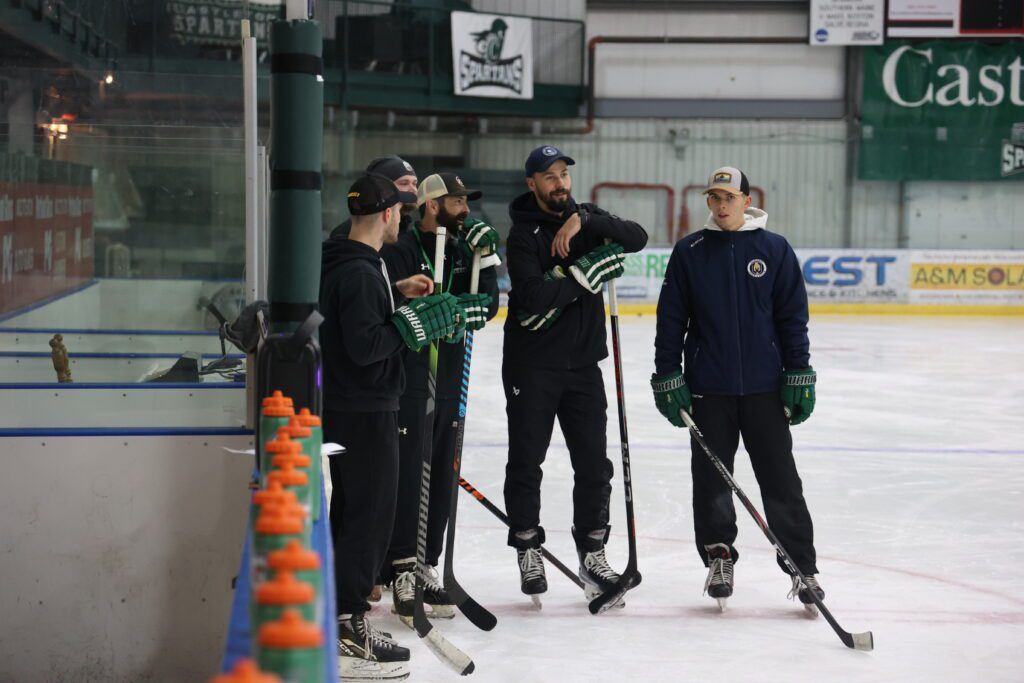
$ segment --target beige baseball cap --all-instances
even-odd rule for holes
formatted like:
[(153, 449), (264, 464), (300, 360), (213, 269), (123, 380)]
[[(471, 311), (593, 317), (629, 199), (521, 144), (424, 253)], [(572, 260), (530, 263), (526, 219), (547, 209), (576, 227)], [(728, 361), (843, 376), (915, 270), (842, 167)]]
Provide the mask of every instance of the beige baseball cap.
[(417, 194), (417, 206), (421, 206), (428, 200), (436, 199), (446, 196), (463, 196), (470, 200), (476, 200), (482, 196), (482, 191), (467, 189), (459, 177), (453, 173), (432, 174), (419, 183)]
[(714, 190), (722, 190), (734, 194), (749, 195), (749, 183), (747, 177), (738, 168), (725, 166), (718, 169), (713, 172), (709, 178), (707, 187), (703, 194), (706, 194)]

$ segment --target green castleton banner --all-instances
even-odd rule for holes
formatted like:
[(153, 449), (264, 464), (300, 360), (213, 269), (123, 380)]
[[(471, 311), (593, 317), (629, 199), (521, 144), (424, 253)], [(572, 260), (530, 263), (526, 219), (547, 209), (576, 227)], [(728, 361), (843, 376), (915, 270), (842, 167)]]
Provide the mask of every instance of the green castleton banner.
[(862, 128), (857, 176), (864, 180), (1024, 180), (1024, 40), (989, 44), (973, 41), (940, 41), (916, 42), (896, 41), (864, 49)]

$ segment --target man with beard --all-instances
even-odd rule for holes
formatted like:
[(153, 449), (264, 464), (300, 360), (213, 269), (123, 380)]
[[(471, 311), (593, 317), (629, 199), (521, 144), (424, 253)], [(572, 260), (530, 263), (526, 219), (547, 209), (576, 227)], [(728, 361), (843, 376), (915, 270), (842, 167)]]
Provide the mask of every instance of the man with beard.
[(330, 460), (333, 490), (329, 514), (335, 554), (339, 662), (343, 679), (407, 677), (409, 650), (370, 626), (364, 615), (369, 608), (367, 597), (384, 560), (394, 521), (398, 476), (397, 410), (405, 382), (402, 354), (407, 348), (417, 352), (432, 341), (453, 334), (465, 315), (452, 294), (431, 294), (432, 282), (420, 274), (397, 282), (394, 287), (407, 297), (419, 297), (396, 309), (390, 280), (379, 252), (383, 244), (397, 240), (399, 221), (397, 205), (406, 200), (388, 177), (367, 174), (354, 182), (347, 196), (352, 225), (349, 237), (324, 242), (320, 305), (324, 320), (319, 332), (324, 362), (324, 440), (344, 445), (347, 452)]
[(540, 549), (546, 535), (540, 524), (541, 466), (545, 458), (556, 416), (565, 439), (574, 473), (572, 532), (580, 560), (579, 573), (588, 601), (619, 580), (605, 558), (604, 546), (608, 536), (610, 483), (613, 467), (606, 455), (606, 394), (598, 362), (608, 356), (602, 284), (623, 274), (624, 252), (637, 252), (647, 244), (647, 234), (639, 224), (614, 216), (592, 204), (576, 204), (571, 195), (571, 179), (568, 168), (576, 162), (551, 145), (532, 150), (525, 164), (528, 191), (511, 202), (509, 210), (513, 223), (507, 242), (506, 256), (511, 285), (505, 331), (502, 372), (508, 420), (509, 447), (504, 494), (510, 525), (508, 543), (518, 551), (522, 592), (534, 596), (546, 591), (547, 585)]
[[(413, 616), (420, 483), (424, 448), (429, 450), (433, 473), (430, 483), (426, 559), (431, 571), (425, 578), (425, 603), (433, 617), (450, 618), (455, 614), (434, 570), (441, 554), (451, 495), (451, 475), (458, 420), (458, 407), (465, 347), (460, 336), (440, 344), (431, 443), (426, 442), (425, 406), (428, 394), (427, 382), (429, 353), (408, 353), (405, 362), (407, 385), (399, 403), (399, 493), (394, 530), (388, 556), (392, 573), (384, 579), (393, 583), (393, 611), (403, 617)], [(385, 246), (381, 254), (393, 278), (400, 280), (418, 274), (433, 278), (437, 227), (444, 226), (447, 232), (441, 291), (455, 295), (467, 315), (466, 330), (478, 330), (498, 312), (498, 288), (496, 275), (498, 232), (480, 220), (469, 220), (468, 201), (481, 198), (481, 191), (467, 189), (455, 173), (429, 175), (419, 186), (417, 201), (421, 221), (400, 235), (395, 244)], [(473, 249), (482, 251), (478, 294), (470, 294)]]
[[(398, 190), (406, 197), (415, 197), (417, 190), (417, 177), (414, 169), (409, 163), (397, 155), (392, 154), (373, 159), (366, 167), (366, 172), (383, 176), (393, 181)], [(408, 201), (402, 200), (401, 207), (399, 232), (403, 234), (412, 223), (412, 213), (416, 207), (415, 201)], [(347, 237), (351, 229), (351, 219), (347, 219), (332, 230), (328, 238), (333, 240)]]

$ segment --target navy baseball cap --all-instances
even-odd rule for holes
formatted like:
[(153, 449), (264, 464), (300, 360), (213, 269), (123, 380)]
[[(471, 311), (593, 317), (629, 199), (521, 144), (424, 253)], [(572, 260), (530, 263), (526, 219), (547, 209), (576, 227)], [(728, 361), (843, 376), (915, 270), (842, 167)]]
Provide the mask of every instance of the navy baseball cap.
[(538, 172), (544, 171), (548, 168), (556, 161), (563, 160), (569, 165), (575, 165), (575, 160), (561, 152), (558, 148), (549, 145), (545, 145), (532, 150), (525, 163), (525, 175), (528, 177)]
[(371, 215), (381, 212), (402, 202), (402, 195), (409, 194), (400, 192), (391, 180), (381, 175), (369, 173), (357, 179), (350, 188), (347, 197), (349, 211), (352, 216)]
[(401, 177), (408, 175), (416, 176), (417, 174), (411, 164), (397, 155), (392, 154), (373, 159), (365, 169), (367, 173), (375, 173), (386, 177), (393, 181), (397, 181)]

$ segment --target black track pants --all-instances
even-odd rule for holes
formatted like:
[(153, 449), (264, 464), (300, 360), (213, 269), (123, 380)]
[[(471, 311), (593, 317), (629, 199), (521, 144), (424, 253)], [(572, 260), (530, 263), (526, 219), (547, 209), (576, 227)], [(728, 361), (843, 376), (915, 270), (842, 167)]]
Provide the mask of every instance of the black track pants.
[[(399, 455), (398, 498), (394, 529), (387, 562), (416, 556), (416, 545), (419, 516), (420, 488), (423, 452), (425, 447), (425, 415), (426, 399), (403, 397), (400, 402), (398, 437)], [(442, 551), (452, 489), (451, 479), (458, 414), (458, 400), (437, 400), (434, 415), (426, 560), (428, 564), (437, 565)], [(387, 576), (390, 568), (385, 566), (384, 572)]]
[(373, 588), (376, 577), (383, 564), (391, 536), (394, 522), (398, 475), (397, 412), (339, 412), (327, 411), (324, 417), (324, 440), (345, 446), (346, 452), (329, 458), (333, 489), (330, 507), (330, 521), (334, 546), (337, 605), (338, 613), (360, 613), (370, 609), (367, 599)]
[(504, 494), (511, 532), (540, 527), (542, 464), (545, 459), (556, 416), (564, 436), (574, 473), (573, 503), (574, 507), (573, 525), (580, 533), (606, 528), (613, 468), (606, 451), (607, 404), (602, 375), (597, 364), (574, 370), (550, 370), (505, 363), (502, 370), (508, 420), (509, 447)]
[[(710, 448), (731, 472), (741, 434), (760, 490), (766, 519), (770, 528), (804, 574), (817, 574), (812, 521), (807, 508), (792, 451), (792, 439), (778, 392), (743, 396), (694, 396), (692, 416)], [(737, 535), (736, 514), (731, 489), (695, 440), (691, 439), (691, 461), (695, 538), (698, 551), (706, 566), (708, 561), (704, 546), (717, 543), (729, 544), (734, 559), (739, 557), (733, 545)], [(753, 502), (749, 487), (741, 485)], [(788, 573), (780, 559), (779, 565)]]

